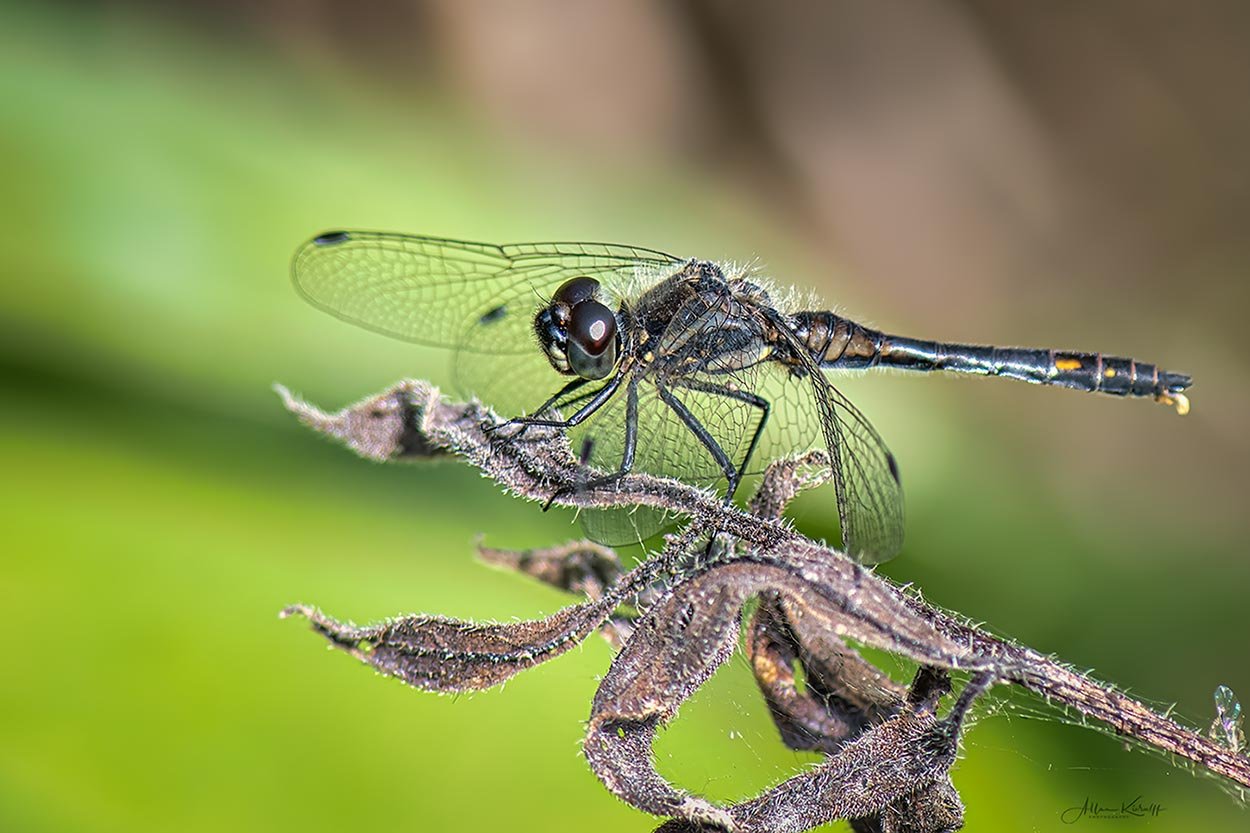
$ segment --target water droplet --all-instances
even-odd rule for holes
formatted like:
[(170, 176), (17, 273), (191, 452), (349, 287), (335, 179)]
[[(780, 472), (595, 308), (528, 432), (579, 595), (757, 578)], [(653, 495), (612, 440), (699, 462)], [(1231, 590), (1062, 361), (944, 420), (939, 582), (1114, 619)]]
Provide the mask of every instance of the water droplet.
[(1215, 740), (1236, 752), (1241, 751), (1245, 741), (1242, 726), (1242, 710), (1241, 705), (1233, 691), (1228, 686), (1220, 685), (1215, 689), (1214, 698), (1216, 709), (1216, 715), (1208, 734)]

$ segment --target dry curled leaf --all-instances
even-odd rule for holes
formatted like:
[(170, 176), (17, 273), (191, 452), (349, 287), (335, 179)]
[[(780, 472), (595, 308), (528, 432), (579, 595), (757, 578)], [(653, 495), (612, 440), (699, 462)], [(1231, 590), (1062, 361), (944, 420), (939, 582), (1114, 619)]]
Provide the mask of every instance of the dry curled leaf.
[[(476, 403), (448, 403), (428, 383), (409, 381), (335, 414), (324, 413), (280, 390), (287, 405), (306, 424), (374, 460), (392, 460), (457, 454), (517, 496), (581, 508), (651, 506), (688, 519), (659, 552), (627, 572), (613, 551), (584, 541), (528, 552), (479, 547), (481, 558), (585, 598), (543, 619), (499, 624), (414, 615), (367, 627), (341, 623), (305, 605), (283, 611), (305, 615), (321, 635), (376, 669), (422, 689), (450, 692), (491, 687), (572, 647), (599, 629), (619, 651), (594, 697), (584, 748), (590, 765), (609, 790), (639, 809), (668, 818), (664, 831), (715, 829), (769, 833), (801, 831), (835, 819), (850, 819), (857, 833), (933, 833), (961, 826), (964, 809), (949, 778), (965, 716), (976, 697), (997, 682), (1018, 685), (1240, 784), (1250, 787), (1250, 759), (1180, 725), (1131, 698), (1026, 647), (1004, 641), (928, 604), (826, 546), (805, 539), (780, 519), (792, 497), (823, 479), (819, 454), (776, 463), (765, 473), (746, 513), (703, 490), (671, 480), (635, 473), (592, 489), (559, 430), (538, 429), (521, 440), (499, 434), (495, 415)], [(822, 763), (736, 805), (720, 806), (669, 783), (654, 769), (651, 744), (660, 728), (736, 649), (744, 607), (753, 599), (759, 602), (745, 629), (747, 658), (785, 744), (825, 755)], [(910, 686), (902, 686), (859, 655), (858, 643), (913, 659), (920, 668)], [(956, 670), (972, 674), (945, 716), (938, 708)]]

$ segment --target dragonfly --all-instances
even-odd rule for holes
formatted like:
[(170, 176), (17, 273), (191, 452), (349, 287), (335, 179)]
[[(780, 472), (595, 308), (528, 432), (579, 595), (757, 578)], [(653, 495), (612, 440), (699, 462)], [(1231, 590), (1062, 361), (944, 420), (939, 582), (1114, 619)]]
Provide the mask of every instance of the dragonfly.
[[(335, 230), (316, 235), (296, 250), (292, 267), (293, 284), (309, 303), (343, 320), (398, 339), (451, 350), (453, 381), (461, 394), (478, 398), (500, 413), (516, 414), (507, 424), (564, 428), (588, 473), (583, 488), (606, 487), (630, 472), (644, 472), (718, 489), (731, 501), (746, 476), (761, 472), (768, 463), (817, 448), (827, 453), (844, 552), (865, 564), (893, 558), (904, 542), (903, 498), (898, 463), (870, 422), (832, 383), (825, 372), (885, 368), (977, 374), (1124, 397), (1150, 398), (1186, 414), (1191, 377), (1144, 362), (1090, 352), (956, 344), (892, 335), (812, 305), (745, 268), (625, 245), (569, 242), (500, 245), (376, 231)], [(637, 541), (663, 528), (663, 516), (618, 511), (582, 513), (588, 535), (608, 545)]]

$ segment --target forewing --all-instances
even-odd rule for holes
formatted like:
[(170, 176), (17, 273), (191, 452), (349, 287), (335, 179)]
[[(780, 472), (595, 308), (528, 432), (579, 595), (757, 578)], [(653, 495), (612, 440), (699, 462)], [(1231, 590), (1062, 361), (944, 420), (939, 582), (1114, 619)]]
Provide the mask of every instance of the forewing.
[(340, 231), (320, 234), (298, 249), (292, 267), (294, 283), (301, 294), (315, 306), (353, 324), (403, 340), (456, 350), (455, 377), (460, 394), (479, 396), (502, 413), (513, 416), (541, 403), (566, 380), (549, 366), (532, 332), (534, 316), (561, 283), (583, 274), (599, 280), (607, 304), (649, 277), (656, 280), (680, 261), (662, 252), (620, 245), (585, 243), (539, 243), (498, 245), (410, 235), (363, 231)]

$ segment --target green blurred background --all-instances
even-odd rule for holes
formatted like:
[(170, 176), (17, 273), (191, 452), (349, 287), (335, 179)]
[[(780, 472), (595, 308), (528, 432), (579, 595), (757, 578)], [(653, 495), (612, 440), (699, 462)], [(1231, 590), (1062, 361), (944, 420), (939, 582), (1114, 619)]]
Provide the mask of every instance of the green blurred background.
[[(286, 278), (290, 251), (313, 232), (342, 225), (501, 241), (572, 239), (619, 241), (702, 257), (749, 260), (865, 321), (914, 336), (1111, 351), (1194, 374), (1193, 412), (991, 381), (878, 374), (844, 383), (899, 456), (908, 490), (908, 547), (881, 571), (948, 606), (1206, 725), (1219, 682), (1248, 697), (1250, 382), (1244, 347), (1250, 256), (1250, 7), (1238, 2), (948, 3), (665, 3), (231, 2), (0, 5), (0, 229), (3, 487), (0, 592), (9, 635), (0, 666), (0, 831), (428, 830), (649, 830), (652, 822), (603, 791), (578, 754), (590, 698), (611, 654), (598, 640), (495, 691), (458, 699), (427, 695), (375, 676), (277, 612), (297, 600), (361, 622), (412, 611), (504, 619), (547, 614), (568, 599), (471, 559), (474, 534), (497, 546), (535, 546), (577, 535), (569, 517), (512, 501), (464, 466), (373, 466), (297, 427), (269, 388), (275, 380), (334, 408), (409, 375), (447, 381), (446, 357), (353, 329), (302, 304)], [(1250, 817), (1217, 787), (1103, 735), (1008, 709), (977, 723), (955, 774), (973, 831), (1060, 830), (1059, 812), (1088, 798), (1108, 805), (1140, 795), (1169, 809), (1149, 822), (1111, 821), (1117, 831), (1246, 830)], [(739, 656), (700, 693), (658, 745), (662, 772), (719, 800), (746, 796), (812, 762), (778, 742)], [(798, 520), (813, 535), (831, 534), (824, 506), (806, 504)]]

